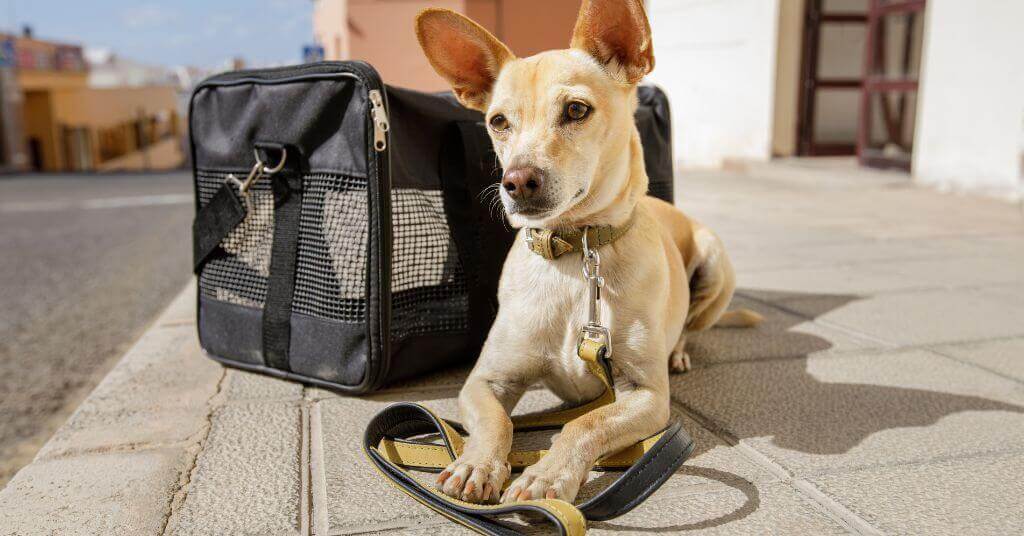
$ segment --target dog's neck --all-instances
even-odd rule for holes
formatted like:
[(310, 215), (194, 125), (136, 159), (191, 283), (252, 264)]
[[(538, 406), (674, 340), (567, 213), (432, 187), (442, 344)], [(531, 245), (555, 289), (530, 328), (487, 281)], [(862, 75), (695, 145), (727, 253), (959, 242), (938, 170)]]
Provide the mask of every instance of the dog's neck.
[(550, 226), (555, 229), (576, 228), (607, 225), (617, 227), (625, 224), (631, 217), (642, 196), (646, 194), (648, 187), (648, 177), (644, 166), (643, 151), (639, 134), (631, 123), (632, 132), (623, 147), (609, 151), (605, 157), (609, 160), (601, 168), (606, 175), (604, 182), (610, 187), (616, 184), (617, 190), (591, 192), (578, 203), (558, 217)]

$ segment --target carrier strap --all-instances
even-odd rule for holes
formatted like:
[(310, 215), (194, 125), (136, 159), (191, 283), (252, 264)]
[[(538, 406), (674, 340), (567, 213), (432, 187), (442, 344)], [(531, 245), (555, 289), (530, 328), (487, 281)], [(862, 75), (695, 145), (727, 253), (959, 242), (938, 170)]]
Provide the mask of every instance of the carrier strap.
[(291, 335), (291, 314), (294, 291), (302, 198), (302, 182), (299, 174), (291, 170), (286, 170), (271, 177), (274, 200), (274, 227), (268, 283), (262, 322), (263, 359), (266, 365), (280, 370), (289, 371), (289, 350)]
[(221, 242), (244, 220), (246, 212), (233, 188), (230, 184), (225, 183), (218, 190), (211, 200), (207, 204), (197, 211), (192, 227), (193, 237), (193, 267), (194, 273), (198, 274), (203, 265), (220, 247)]
[[(460, 424), (440, 418), (424, 406), (413, 403), (398, 403), (388, 407), (371, 420), (364, 436), (364, 452), (379, 471), (401, 491), (446, 517), (481, 534), (503, 536), (516, 536), (521, 532), (497, 521), (502, 516), (517, 513), (537, 513), (551, 523), (559, 534), (565, 536), (583, 536), (587, 520), (601, 521), (621, 516), (640, 504), (663, 484), (692, 453), (695, 444), (677, 421), (662, 431), (623, 450), (601, 458), (594, 468), (601, 470), (624, 470), (621, 476), (596, 496), (578, 505), (555, 499), (526, 500), (505, 504), (475, 504), (450, 497), (415, 478), (407, 469), (441, 471), (461, 455), (465, 439), (459, 434)], [(564, 424), (592, 410), (614, 401), (609, 364), (599, 357), (600, 367), (592, 370), (607, 387), (601, 397), (580, 407), (559, 411), (513, 417), (514, 431), (545, 429)], [(507, 462), (515, 469), (522, 469), (537, 462), (547, 450), (511, 451)], [(410, 440), (425, 434), (437, 434), (442, 443)]]

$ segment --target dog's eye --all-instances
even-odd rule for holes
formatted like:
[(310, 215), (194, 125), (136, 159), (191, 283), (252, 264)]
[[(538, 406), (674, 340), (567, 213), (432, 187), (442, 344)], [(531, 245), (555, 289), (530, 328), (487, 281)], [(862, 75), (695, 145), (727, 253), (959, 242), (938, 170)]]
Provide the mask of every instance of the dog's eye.
[(584, 119), (589, 115), (591, 108), (585, 103), (578, 101), (572, 101), (566, 105), (565, 114), (566, 119), (570, 121), (580, 121)]
[(504, 115), (500, 114), (496, 114), (489, 120), (489, 124), (492, 129), (499, 132), (507, 130), (509, 127), (509, 123), (507, 119)]

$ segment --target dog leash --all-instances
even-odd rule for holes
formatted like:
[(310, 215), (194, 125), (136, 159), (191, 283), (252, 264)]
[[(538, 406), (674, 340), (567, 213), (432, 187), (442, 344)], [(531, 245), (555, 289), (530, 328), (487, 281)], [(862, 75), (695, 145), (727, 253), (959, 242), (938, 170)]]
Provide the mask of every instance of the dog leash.
[[(456, 460), (462, 452), (465, 439), (460, 433), (461, 425), (438, 416), (424, 406), (414, 403), (396, 403), (381, 412), (368, 423), (363, 443), (364, 452), (381, 474), (401, 491), (447, 518), (481, 534), (496, 536), (514, 536), (522, 533), (498, 521), (500, 517), (518, 513), (534, 513), (551, 523), (561, 536), (581, 536), (586, 533), (587, 520), (600, 521), (621, 516), (639, 505), (665, 482), (692, 453), (695, 443), (677, 421), (660, 432), (620, 451), (599, 459), (593, 469), (608, 471), (623, 471), (622, 475), (594, 497), (577, 505), (557, 499), (539, 499), (500, 504), (477, 504), (450, 497), (438, 490), (417, 480), (408, 470), (439, 472)], [(588, 284), (588, 321), (581, 329), (577, 344), (577, 356), (587, 364), (588, 371), (600, 379), (606, 389), (597, 399), (578, 407), (536, 414), (512, 417), (514, 431), (542, 430), (561, 426), (597, 408), (614, 402), (615, 397), (611, 366), (612, 348), (610, 332), (600, 321), (601, 289), (604, 283), (600, 273), (600, 255), (588, 245), (588, 231), (582, 232), (583, 274)], [(530, 466), (547, 454), (545, 450), (511, 451), (507, 460), (513, 470)], [(428, 434), (437, 434), (441, 443), (430, 443), (413, 439)]]

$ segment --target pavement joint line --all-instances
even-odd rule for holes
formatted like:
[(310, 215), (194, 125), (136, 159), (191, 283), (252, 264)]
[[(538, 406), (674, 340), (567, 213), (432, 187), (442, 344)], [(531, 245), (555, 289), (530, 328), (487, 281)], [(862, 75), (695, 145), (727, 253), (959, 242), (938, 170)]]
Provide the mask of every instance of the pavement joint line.
[(315, 401), (310, 403), (309, 416), (310, 447), (309, 456), (309, 465), (311, 520), (310, 527), (312, 536), (326, 536), (329, 531), (329, 514), (327, 506), (327, 487), (323, 441), (322, 414), (320, 403)]
[(1010, 448), (1008, 449), (995, 449), (978, 452), (956, 453), (924, 459), (889, 463), (883, 462), (879, 463), (865, 464), (808, 472), (805, 476), (809, 478), (850, 474), (868, 470), (905, 467), (917, 467), (952, 462), (994, 459), (1004, 457), (1024, 454), (1024, 448)]
[(739, 440), (736, 436), (719, 426), (698, 411), (685, 404), (672, 401), (672, 405), (723, 442), (737, 449), (743, 456), (789, 485), (800, 494), (818, 504), (826, 515), (855, 534), (866, 536), (874, 536), (884, 534), (867, 521), (837, 501), (828, 496), (810, 482), (795, 476), (790, 471), (750, 445)]
[(999, 377), (1020, 384), (1024, 385), (1024, 380), (978, 364), (973, 362), (967, 361), (946, 353), (941, 350), (941, 346), (976, 344), (982, 342), (997, 342), (1001, 341), (1019, 339), (1021, 335), (1003, 337), (968, 341), (960, 341), (953, 343), (938, 345), (932, 345), (922, 346), (921, 348), (937, 355), (955, 362)]
[(425, 528), (450, 526), (452, 522), (446, 519), (439, 519), (434, 516), (425, 516), (421, 517), (416, 517), (404, 518), (384, 523), (369, 525), (356, 525), (345, 529), (332, 531), (325, 536), (354, 536), (382, 532), (402, 531), (406, 529), (415, 528)]
[(188, 448), (194, 445), (194, 440), (188, 438), (180, 441), (166, 442), (148, 442), (144, 441), (83, 448), (71, 448), (54, 453), (36, 457), (33, 461), (43, 462), (91, 455), (118, 454), (184, 447)]
[(172, 518), (187, 498), (191, 482), (198, 468), (198, 459), (204, 450), (212, 429), (213, 419), (217, 410), (225, 405), (225, 390), (228, 376), (227, 369), (222, 369), (215, 392), (207, 401), (208, 410), (204, 418), (203, 427), (194, 435), (195, 439), (191, 441), (193, 445), (194, 454), (189, 462), (189, 467), (180, 473), (178, 485), (172, 494), (168, 505), (167, 512), (160, 530), (160, 535), (166, 535)]
[(300, 450), (299, 454), (300, 480), (300, 499), (298, 524), (300, 534), (307, 535), (312, 535), (311, 520), (311, 493), (310, 462), (310, 427), (309, 404), (301, 404), (300, 409)]

